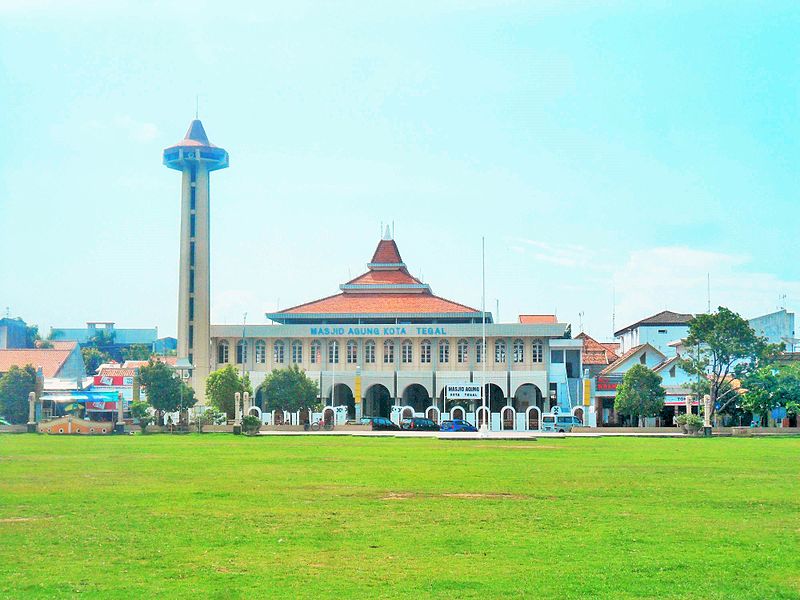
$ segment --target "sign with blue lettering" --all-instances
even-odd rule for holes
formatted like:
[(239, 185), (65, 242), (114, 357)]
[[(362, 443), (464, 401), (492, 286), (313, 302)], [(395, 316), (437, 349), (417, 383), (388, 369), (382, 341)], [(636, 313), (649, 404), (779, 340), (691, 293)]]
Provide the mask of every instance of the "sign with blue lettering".
[(787, 414), (787, 411), (785, 407), (777, 407), (771, 410), (771, 414), (772, 418), (777, 421), (786, 418)]
[(445, 386), (445, 397), (449, 400), (480, 400), (481, 396), (481, 385), (476, 383), (462, 383), (460, 384), (449, 384)]
[(447, 336), (447, 332), (445, 327), (400, 325), (384, 326), (343, 326), (328, 325), (324, 326), (313, 326), (309, 328), (309, 334), (313, 337), (335, 337), (342, 336), (346, 337), (399, 336), (405, 336), (409, 335), (420, 336)]

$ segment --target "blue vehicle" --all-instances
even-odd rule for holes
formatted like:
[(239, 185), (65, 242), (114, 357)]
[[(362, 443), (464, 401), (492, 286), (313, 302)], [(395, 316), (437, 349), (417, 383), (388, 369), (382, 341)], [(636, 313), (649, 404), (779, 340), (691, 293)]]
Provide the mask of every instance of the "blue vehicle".
[(451, 420), (446, 420), (441, 423), (440, 431), (455, 432), (478, 432), (477, 428), (466, 420), (458, 419)]
[(583, 425), (581, 419), (573, 415), (569, 414), (549, 413), (542, 416), (541, 430), (547, 432), (554, 432), (567, 433), (571, 431), (573, 427), (579, 427)]

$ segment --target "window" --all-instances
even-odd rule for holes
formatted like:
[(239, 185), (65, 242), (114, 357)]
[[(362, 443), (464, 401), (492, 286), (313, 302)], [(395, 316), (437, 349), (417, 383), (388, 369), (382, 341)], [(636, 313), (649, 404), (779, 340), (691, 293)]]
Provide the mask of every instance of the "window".
[(673, 378), (676, 376), (676, 367), (674, 366), (672, 366), (669, 372), (670, 377)]
[(195, 211), (196, 207), (196, 188), (192, 185), (190, 192), (190, 209)]
[(298, 364), (302, 363), (303, 359), (303, 348), (302, 343), (298, 340), (293, 341), (291, 346), (292, 356), (292, 363)]
[(478, 341), (476, 345), (476, 363), (482, 363), (485, 352), (485, 347), (482, 341)]
[(346, 349), (346, 360), (348, 364), (356, 364), (358, 361), (358, 354), (357, 343), (354, 339), (347, 342)]
[(543, 351), (543, 344), (541, 340), (535, 340), (532, 345), (532, 359), (534, 363), (542, 363), (544, 354)]
[(266, 344), (264, 340), (258, 340), (255, 345), (255, 363), (262, 364), (266, 363)]
[(217, 363), (229, 363), (229, 344), (227, 340), (222, 340), (218, 346), (218, 352)]
[(439, 343), (439, 362), (446, 365), (449, 361), (449, 342), (446, 340), (441, 340)]
[(426, 364), (431, 362), (431, 344), (430, 340), (423, 340), (421, 344), (420, 362)]
[(501, 340), (497, 340), (495, 343), (495, 363), (501, 364), (506, 362), (506, 346), (505, 342)]
[(646, 363), (646, 359), (647, 353), (645, 352), (640, 356), (639, 360), (640, 364), (645, 365)]
[(189, 321), (193, 321), (194, 319), (194, 298), (190, 296), (189, 300), (188, 309), (189, 317)]
[(520, 339), (516, 339), (513, 343), (513, 363), (524, 363), (524, 342)]
[(375, 342), (372, 340), (368, 340), (365, 344), (365, 363), (371, 364), (375, 364)]
[(395, 346), (393, 341), (387, 339), (384, 343), (383, 362), (386, 364), (394, 363), (395, 360), (394, 355), (394, 350)]
[(195, 244), (194, 242), (190, 242), (190, 266), (194, 267), (195, 265)]
[(188, 344), (190, 348), (193, 347), (193, 325), (189, 325), (188, 332)]
[(284, 353), (285, 349), (284, 342), (280, 340), (276, 340), (273, 345), (273, 361), (280, 364), (284, 363)]
[(190, 237), (195, 237), (196, 233), (196, 216), (193, 212), (190, 216)]
[(457, 342), (457, 359), (458, 363), (467, 363), (469, 360), (469, 346), (467, 340), (462, 339)]
[(339, 360), (339, 346), (337, 341), (333, 340), (328, 343), (328, 362), (331, 364), (338, 364)]
[(195, 280), (195, 273), (193, 269), (190, 269), (189, 274), (189, 291), (190, 293), (194, 293), (195, 289), (194, 290), (195, 286), (194, 284)]
[(665, 329), (659, 329), (658, 332), (660, 334), (666, 334), (667, 332), (667, 330)]
[(411, 363), (413, 360), (413, 349), (411, 341), (407, 340), (402, 343), (401, 360), (402, 363)]
[(310, 350), (310, 364), (316, 364), (321, 363), (321, 345), (320, 341), (316, 340), (311, 343)]
[(236, 361), (238, 364), (242, 364), (246, 362), (247, 358), (247, 346), (245, 340), (241, 340), (237, 343), (236, 354)]
[(551, 350), (551, 362), (557, 364), (564, 364), (564, 350)]

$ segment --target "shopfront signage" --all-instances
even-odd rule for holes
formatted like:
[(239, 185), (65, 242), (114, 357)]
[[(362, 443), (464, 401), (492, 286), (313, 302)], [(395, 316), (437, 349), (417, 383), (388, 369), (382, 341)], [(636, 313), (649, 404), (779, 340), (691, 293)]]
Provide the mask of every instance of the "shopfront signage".
[(474, 383), (464, 383), (462, 384), (451, 384), (445, 386), (445, 391), (446, 399), (451, 400), (481, 400), (481, 385)]
[(330, 326), (310, 327), (309, 332), (311, 337), (324, 337), (341, 336), (356, 337), (379, 336), (404, 336), (409, 335), (428, 336), (447, 336), (447, 332), (445, 327), (398, 325), (396, 326)]

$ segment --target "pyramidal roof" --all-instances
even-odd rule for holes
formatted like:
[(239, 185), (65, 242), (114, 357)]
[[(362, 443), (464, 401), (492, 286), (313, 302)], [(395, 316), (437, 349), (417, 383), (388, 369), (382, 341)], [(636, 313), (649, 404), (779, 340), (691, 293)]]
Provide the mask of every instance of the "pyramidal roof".
[(379, 242), (365, 273), (339, 286), (341, 293), (266, 315), (276, 322), (286, 322), (302, 315), (309, 317), (313, 315), (370, 316), (374, 318), (387, 316), (417, 314), (473, 318), (481, 312), (468, 306), (436, 296), (428, 285), (409, 273), (397, 246), (388, 230)]
[(187, 147), (209, 147), (214, 148), (216, 146), (210, 142), (201, 121), (197, 119), (192, 120), (183, 140), (182, 140), (170, 148)]

